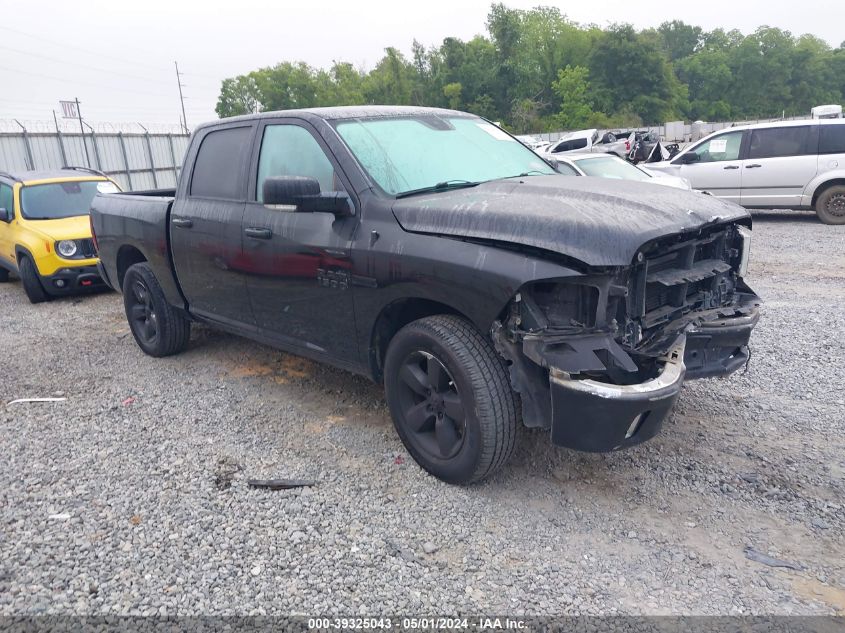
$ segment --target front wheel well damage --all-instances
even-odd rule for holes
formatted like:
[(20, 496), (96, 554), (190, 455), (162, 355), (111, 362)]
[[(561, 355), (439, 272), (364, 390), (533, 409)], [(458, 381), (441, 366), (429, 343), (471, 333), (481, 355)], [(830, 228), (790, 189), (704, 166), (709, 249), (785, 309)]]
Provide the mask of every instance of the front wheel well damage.
[(370, 357), (371, 372), (376, 382), (381, 382), (383, 375), (384, 361), (388, 346), (396, 333), (404, 326), (419, 319), (435, 315), (448, 314), (466, 318), (461, 312), (449, 305), (432, 300), (420, 298), (407, 298), (394, 301), (383, 309), (379, 315), (373, 328), (371, 336)]

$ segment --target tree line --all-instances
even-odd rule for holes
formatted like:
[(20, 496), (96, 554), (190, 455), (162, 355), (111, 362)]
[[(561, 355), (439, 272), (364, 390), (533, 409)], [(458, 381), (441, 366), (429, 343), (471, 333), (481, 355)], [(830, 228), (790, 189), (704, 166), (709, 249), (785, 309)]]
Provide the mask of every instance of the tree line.
[(710, 31), (675, 20), (639, 32), (627, 23), (604, 27), (574, 23), (553, 6), (518, 11), (499, 3), (491, 5), (486, 24), (487, 33), (466, 41), (448, 36), (439, 46), (427, 47), (414, 40), (410, 58), (390, 46), (375, 67), (368, 71), (339, 60), (327, 69), (288, 61), (223, 80), (216, 108), (217, 115), (224, 117), (260, 111), (335, 105), (384, 104), (439, 106), (468, 111), (503, 124), (518, 133), (590, 127), (606, 128), (658, 124), (671, 120), (737, 120), (807, 114), (812, 106), (845, 101), (845, 41), (835, 49), (811, 34), (796, 36), (785, 30), (763, 26), (747, 36), (736, 30), (715, 29)]

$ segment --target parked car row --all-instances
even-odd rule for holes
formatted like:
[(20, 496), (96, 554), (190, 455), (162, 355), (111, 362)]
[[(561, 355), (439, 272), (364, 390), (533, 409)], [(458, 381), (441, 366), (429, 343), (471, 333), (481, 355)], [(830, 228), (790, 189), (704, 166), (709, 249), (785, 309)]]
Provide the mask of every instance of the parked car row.
[(550, 158), (556, 163), (557, 172), (568, 175), (591, 176), (605, 178), (627, 180), (663, 185), (688, 190), (692, 189), (690, 183), (683, 178), (631, 164), (619, 157), (611, 154), (587, 154), (573, 153)]
[(718, 131), (689, 146), (670, 160), (649, 164), (649, 169), (681, 177), (689, 181), (694, 189), (707, 190), (717, 197), (751, 208), (814, 209), (821, 221), (830, 224), (845, 224), (845, 120), (836, 118), (782, 121), (740, 126)]

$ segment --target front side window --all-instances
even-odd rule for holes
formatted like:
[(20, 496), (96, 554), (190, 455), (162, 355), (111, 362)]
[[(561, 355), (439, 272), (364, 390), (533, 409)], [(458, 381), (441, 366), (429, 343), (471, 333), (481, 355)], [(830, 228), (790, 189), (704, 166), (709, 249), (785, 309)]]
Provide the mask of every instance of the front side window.
[(806, 154), (806, 148), (810, 129), (808, 125), (797, 127), (767, 128), (752, 130), (750, 140), (748, 155), (748, 159), (755, 159), (796, 156)]
[(98, 190), (98, 186), (103, 181), (70, 181), (65, 182), (25, 186), (21, 188), (20, 196), (22, 217), (31, 220), (47, 220), (88, 215), (92, 201)]
[(738, 160), (739, 156), (743, 132), (738, 131), (720, 135), (705, 142), (691, 151), (699, 157), (695, 162), (716, 162)]
[(0, 209), (5, 209), (7, 213), (5, 214), (0, 214), (0, 219), (11, 218), (14, 212), (13, 189), (8, 185), (0, 183)]
[(845, 153), (845, 124), (838, 124), (836, 125), (820, 125), (819, 148), (819, 154)]
[(267, 125), (264, 131), (259, 158), (256, 195), (258, 201), (263, 202), (263, 183), (268, 177), (283, 176), (301, 176), (314, 178), (318, 181), (322, 192), (343, 191), (343, 187), (339, 180), (332, 164), (315, 138), (305, 129), (295, 124)]
[(344, 120), (336, 122), (336, 130), (369, 176), (388, 194), (395, 195), (456, 181), (475, 183), (523, 175), (552, 175), (557, 173), (536, 154), (497, 127), (477, 117), (426, 115), (417, 116)]
[(652, 178), (647, 174), (635, 166), (621, 159), (610, 156), (601, 156), (593, 158), (586, 158), (578, 161), (578, 165), (583, 172), (587, 175), (605, 178), (644, 181), (648, 181)]
[(198, 151), (191, 180), (190, 195), (194, 196), (232, 200), (242, 199), (242, 182), (241, 178), (242, 168), (248, 154), (251, 127), (236, 127), (210, 132), (205, 136)]

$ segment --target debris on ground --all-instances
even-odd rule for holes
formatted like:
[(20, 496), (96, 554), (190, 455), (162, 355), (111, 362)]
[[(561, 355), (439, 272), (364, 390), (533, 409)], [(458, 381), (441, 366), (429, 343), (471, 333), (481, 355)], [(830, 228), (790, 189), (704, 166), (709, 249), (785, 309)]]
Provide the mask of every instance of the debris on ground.
[(136, 398), (131, 396), (122, 401), (122, 406), (126, 407), (134, 403)]
[(230, 457), (224, 457), (218, 461), (217, 468), (217, 473), (215, 479), (215, 485), (219, 491), (226, 490), (230, 488), (235, 474), (243, 469), (242, 467)]
[(17, 399), (10, 401), (7, 405), (19, 404), (24, 403), (39, 403), (60, 402), (68, 400), (66, 397), (43, 397), (41, 398), (25, 398)]
[(800, 571), (804, 570), (804, 566), (799, 564), (772, 557), (758, 551), (748, 546), (745, 550), (746, 558), (753, 561), (758, 562), (771, 567), (779, 567)]
[(275, 479), (265, 480), (251, 479), (246, 483), (253, 488), (260, 488), (272, 490), (284, 490), (288, 489), (315, 486), (318, 482), (311, 480), (283, 479)]

